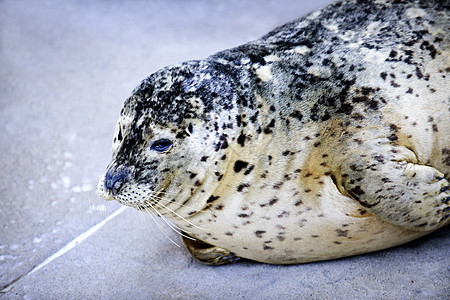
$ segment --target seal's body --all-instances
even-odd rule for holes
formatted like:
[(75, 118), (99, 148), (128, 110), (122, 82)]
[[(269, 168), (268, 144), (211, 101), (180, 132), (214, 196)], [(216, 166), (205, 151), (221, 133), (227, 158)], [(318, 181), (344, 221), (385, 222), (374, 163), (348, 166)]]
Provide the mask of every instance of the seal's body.
[(443, 226), (450, 220), (449, 176), (450, 172), (450, 84), (450, 31), (449, 8), (444, 1), (379, 1), (341, 1), (280, 27), (258, 40), (214, 55), (204, 60), (190, 61), (162, 69), (144, 80), (125, 103), (115, 134), (112, 161), (105, 176), (99, 183), (99, 193), (105, 198), (168, 218), (186, 233), (185, 244), (192, 256), (206, 263), (219, 264), (235, 261), (238, 256), (263, 262), (284, 264), (329, 259), (383, 249), (409, 241)]

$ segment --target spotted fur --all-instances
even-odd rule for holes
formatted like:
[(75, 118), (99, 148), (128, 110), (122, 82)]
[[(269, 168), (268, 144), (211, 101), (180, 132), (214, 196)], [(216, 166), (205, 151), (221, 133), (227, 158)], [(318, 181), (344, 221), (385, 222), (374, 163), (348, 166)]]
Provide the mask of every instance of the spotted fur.
[[(343, 0), (282, 26), (253, 42), (215, 54), (203, 60), (190, 61), (164, 68), (145, 79), (125, 102), (114, 138), (112, 161), (103, 180), (99, 184), (99, 191), (103, 198), (141, 209), (153, 208), (195, 239), (212, 245), (212, 254), (229, 259), (230, 251), (236, 256), (264, 262), (286, 264), (328, 259), (374, 251), (403, 243), (438, 229), (449, 222), (450, 126), (450, 35), (449, 6), (446, 1), (361, 1)], [(162, 153), (152, 150), (152, 143), (162, 139), (172, 141), (170, 147)], [(186, 248), (196, 256), (197, 246), (188, 243)]]

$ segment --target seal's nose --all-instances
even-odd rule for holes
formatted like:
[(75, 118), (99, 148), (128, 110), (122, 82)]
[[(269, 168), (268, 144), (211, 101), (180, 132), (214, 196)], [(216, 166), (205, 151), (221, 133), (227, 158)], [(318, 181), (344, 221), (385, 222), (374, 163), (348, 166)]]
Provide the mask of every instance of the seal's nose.
[(126, 181), (128, 178), (130, 174), (130, 172), (124, 169), (118, 170), (113, 169), (109, 169), (106, 174), (104, 184), (105, 190), (115, 195), (117, 194), (122, 186)]

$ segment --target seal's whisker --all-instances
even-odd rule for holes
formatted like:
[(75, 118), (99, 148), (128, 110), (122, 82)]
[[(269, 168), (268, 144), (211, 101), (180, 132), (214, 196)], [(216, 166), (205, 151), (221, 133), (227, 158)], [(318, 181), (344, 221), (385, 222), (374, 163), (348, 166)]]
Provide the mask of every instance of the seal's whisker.
[(166, 233), (166, 232), (162, 227), (160, 223), (157, 219), (154, 214), (150, 212), (146, 209), (142, 207), (137, 206), (133, 206), (135, 209), (141, 212), (144, 212), (148, 214), (156, 224), (158, 228), (164, 235), (167, 238), (173, 243), (178, 246), (178, 244), (173, 241)]
[(117, 206), (116, 206), (111, 203), (106, 202), (97, 195), (90, 195), (87, 197), (85, 197), (89, 203), (89, 209), (90, 213), (99, 214), (104, 218), (105, 218), (114, 212), (117, 208)]
[[(140, 218), (144, 217), (143, 218), (143, 219), (147, 227), (151, 229), (154, 234), (159, 234), (159, 232), (157, 231), (153, 225), (154, 224), (152, 223), (157, 221), (157, 219), (153, 218), (150, 219), (145, 216), (149, 213), (143, 209), (137, 206), (131, 206), (135, 209), (132, 210), (134, 214), (135, 218), (141, 217)], [(143, 217), (142, 213), (146, 214)], [(159, 236), (161, 235), (157, 235)]]
[[(197, 226), (184, 218), (173, 210), (162, 204), (158, 202), (156, 202), (152, 204), (147, 201), (145, 202), (150, 205), (154, 208), (153, 205), (155, 205), (162, 209), (164, 209), (175, 219), (177, 216), (180, 220), (181, 219), (191, 225), (200, 229), (204, 229), (202, 228)], [(155, 209), (159, 215), (163, 215), (160, 212)]]
[[(170, 203), (171, 204), (176, 204), (180, 206), (180, 207), (184, 207), (196, 212), (202, 212), (206, 211), (202, 209), (197, 209), (191, 206), (180, 203), (174, 202)], [(162, 204), (160, 205), (167, 206), (163, 204)]]
[[(178, 247), (180, 247), (180, 245), (175, 242), (172, 238), (170, 238), (166, 231), (164, 229), (155, 218), (153, 214), (147, 209), (149, 208), (143, 208), (143, 212), (144, 211), (148, 213), (157, 225), (160, 230), (166, 237), (170, 241), (175, 245)], [(141, 208), (137, 208), (140, 210), (142, 210)], [(154, 209), (153, 206), (152, 208)]]
[(169, 212), (173, 214), (177, 217), (189, 224), (199, 229), (204, 230), (206, 230), (205, 229), (198, 226), (189, 221), (183, 217), (179, 214), (174, 211), (166, 206), (160, 203), (156, 202), (155, 205), (158, 205), (160, 208), (168, 210)]
[(186, 204), (177, 203), (176, 201), (172, 202), (169, 201), (166, 205), (165, 205), (159, 202), (166, 200), (162, 198), (162, 197), (154, 195), (152, 195), (151, 198), (157, 200), (158, 200), (158, 204), (165, 206), (171, 204), (176, 204), (180, 206), (181, 207), (185, 207), (190, 209), (196, 212), (204, 212), (204, 210), (202, 209), (197, 209), (191, 206), (185, 205)]
[[(187, 238), (192, 239), (194, 239), (182, 233), (182, 229), (177, 226), (177, 225), (172, 223), (155, 208), (152, 204), (148, 203), (147, 203), (153, 211), (155, 211), (171, 229), (180, 235)], [(191, 233), (189, 232), (185, 231), (188, 233)]]

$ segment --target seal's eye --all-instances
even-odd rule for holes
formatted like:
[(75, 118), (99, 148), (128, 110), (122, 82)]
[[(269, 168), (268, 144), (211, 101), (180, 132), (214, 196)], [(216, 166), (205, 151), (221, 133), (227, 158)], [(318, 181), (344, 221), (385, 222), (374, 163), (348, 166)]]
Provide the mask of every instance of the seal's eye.
[(172, 141), (171, 141), (167, 139), (162, 139), (155, 141), (151, 144), (150, 149), (160, 153), (163, 153), (170, 149), (170, 148), (173, 144)]

